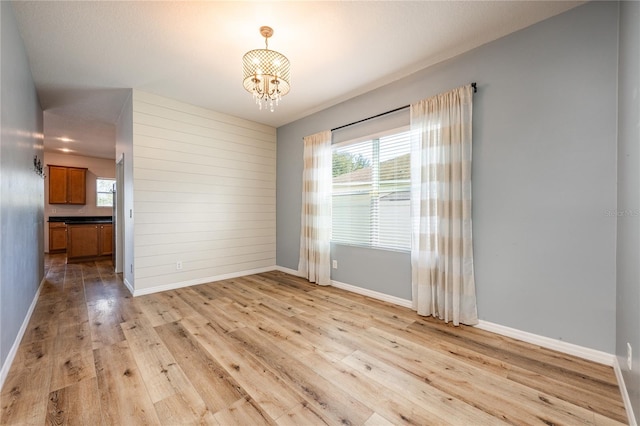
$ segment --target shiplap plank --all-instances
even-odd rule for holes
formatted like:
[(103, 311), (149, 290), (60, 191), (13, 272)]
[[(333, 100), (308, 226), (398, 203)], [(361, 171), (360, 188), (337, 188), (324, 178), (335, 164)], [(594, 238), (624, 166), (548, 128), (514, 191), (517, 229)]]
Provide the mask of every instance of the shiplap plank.
[(144, 248), (145, 256), (156, 256), (169, 254), (184, 253), (190, 251), (200, 252), (224, 248), (229, 249), (240, 247), (245, 247), (253, 245), (267, 247), (273, 247), (276, 241), (275, 235), (270, 236), (243, 238), (239, 238), (231, 240), (217, 240), (199, 241), (184, 243), (160, 244), (154, 244), (145, 246), (136, 244), (135, 247)]
[[(141, 179), (137, 181), (136, 194), (136, 203), (145, 202), (204, 203), (211, 202), (209, 199), (200, 195), (218, 196), (231, 195), (235, 195), (249, 198), (260, 204), (270, 204), (274, 203), (274, 197), (276, 193), (275, 188), (263, 188), (247, 185), (239, 187), (233, 187), (221, 185), (216, 182), (203, 182), (199, 184), (192, 183), (185, 186), (183, 183), (163, 181), (162, 189), (158, 190), (156, 181)], [(171, 199), (167, 201), (167, 193), (171, 193)]]
[[(211, 141), (207, 144), (196, 144), (185, 141), (172, 140), (141, 135), (138, 135), (138, 148), (153, 149), (171, 151), (177, 153), (198, 153), (204, 156), (234, 160), (241, 158), (248, 163), (271, 164), (277, 160), (273, 154), (273, 149), (265, 150), (259, 150), (254, 147), (246, 146), (231, 142)], [(241, 146), (244, 149), (236, 149)]]
[[(169, 170), (162, 170), (142, 168), (138, 164), (134, 171), (134, 178), (136, 182), (136, 187), (138, 182), (146, 180), (151, 184), (156, 181), (161, 181), (165, 185), (169, 185), (173, 183), (182, 185), (184, 191), (189, 192), (192, 184), (215, 185), (219, 187), (230, 187), (235, 188), (248, 186), (254, 188), (275, 189), (275, 180), (271, 181), (262, 181), (245, 177), (247, 176), (237, 177), (232, 177), (216, 176), (215, 180), (205, 179), (202, 174), (187, 172), (181, 172)], [(160, 187), (146, 188), (154, 190), (164, 189), (164, 186)]]
[[(254, 203), (256, 204), (250, 204), (224, 203), (228, 198), (221, 197), (212, 202), (204, 203), (196, 203), (202, 208), (207, 210), (207, 215), (216, 214), (238, 214), (258, 211), (261, 213), (275, 213), (275, 205), (270, 203), (266, 204)], [(136, 211), (138, 214), (143, 213), (152, 213), (161, 212), (171, 214), (184, 214), (192, 212), (192, 208), (185, 205), (186, 203), (175, 202), (171, 203), (167, 202), (136, 202)]]
[(249, 170), (271, 170), (275, 165), (277, 160), (270, 158), (266, 158), (255, 156), (249, 156), (245, 154), (227, 155), (220, 155), (220, 151), (214, 147), (207, 149), (199, 147), (188, 152), (177, 151), (172, 149), (157, 147), (148, 147), (140, 146), (136, 149), (135, 158), (161, 159), (166, 159), (169, 152), (171, 156), (171, 161), (179, 163), (185, 163), (203, 165), (216, 168), (225, 168)]
[(149, 223), (157, 223), (170, 225), (184, 223), (185, 221), (191, 223), (224, 222), (230, 220), (237, 222), (264, 220), (275, 221), (275, 212), (254, 211), (245, 213), (241, 212), (215, 213), (217, 212), (195, 213), (176, 213), (154, 212), (137, 213), (136, 223), (142, 224)]
[[(219, 177), (250, 179), (271, 179), (275, 178), (275, 166), (268, 167), (263, 165), (247, 164), (241, 167), (226, 167), (222, 161), (219, 165), (205, 164), (194, 164), (187, 162), (181, 162), (173, 160), (172, 156), (168, 155), (166, 159), (159, 159), (142, 157), (138, 156), (134, 153), (134, 168), (141, 168), (164, 171), (172, 171), (198, 174), (208, 179)], [(137, 178), (134, 170), (134, 180)]]
[[(139, 279), (141, 284), (143, 284), (148, 281), (157, 285), (166, 285), (178, 282), (195, 280), (199, 278), (203, 278), (212, 277), (259, 268), (264, 268), (275, 265), (275, 257), (268, 253), (258, 253), (250, 255), (223, 258), (192, 262), (182, 262), (183, 268), (181, 271), (176, 271), (176, 263), (174, 262), (162, 265), (136, 269), (136, 283)], [(145, 288), (141, 285), (140, 288)]]
[[(184, 122), (171, 118), (154, 115), (138, 111), (133, 111), (133, 118), (134, 134), (136, 133), (135, 128), (139, 124), (183, 132), (183, 133), (222, 139), (244, 138), (263, 141), (269, 143), (273, 137), (254, 130), (235, 126), (226, 126), (223, 124), (207, 121), (206, 119), (196, 120), (191, 120), (191, 122)], [(209, 127), (217, 125), (218, 128)]]
[(273, 267), (275, 263), (275, 257), (260, 261), (254, 261), (242, 263), (236, 263), (214, 267), (208, 267), (203, 269), (191, 271), (187, 270), (180, 274), (173, 274), (167, 273), (157, 276), (149, 275), (155, 273), (154, 268), (146, 268), (138, 273), (148, 272), (149, 276), (136, 276), (136, 289), (141, 290), (145, 290), (150, 288), (184, 282), (190, 282), (196, 280), (205, 280), (202, 282), (212, 281), (213, 278), (230, 274), (238, 274), (242, 275), (251, 270), (251, 268), (256, 269)]
[[(220, 200), (232, 199), (231, 194), (186, 194), (174, 192), (166, 192), (156, 197), (149, 197), (145, 200), (136, 200), (137, 209), (144, 208), (148, 204), (164, 204), (163, 208), (170, 209), (174, 209), (179, 212), (181, 207), (175, 205), (196, 204), (205, 209), (212, 209), (216, 208), (228, 211), (228, 207), (219, 207)], [(248, 196), (240, 201), (232, 203), (241, 211), (246, 211), (248, 206), (258, 206), (271, 207), (276, 205), (273, 196)], [(144, 199), (145, 194), (141, 193)]]
[[(135, 228), (134, 233), (136, 290), (196, 281), (245, 271), (258, 270), (275, 265), (276, 190), (276, 130), (270, 127), (138, 91), (133, 95), (133, 163)], [(176, 261), (181, 261), (184, 268), (177, 270)]]
[(196, 145), (209, 146), (213, 143), (221, 149), (254, 154), (258, 154), (267, 157), (271, 157), (275, 158), (275, 138), (272, 140), (257, 140), (243, 136), (226, 136), (223, 138), (218, 137), (212, 139), (211, 135), (196, 135), (147, 125), (140, 123), (136, 123), (136, 136), (143, 138), (143, 145), (147, 144), (149, 140), (156, 139), (169, 140), (192, 145)]
[(137, 266), (141, 268), (162, 266), (164, 264), (175, 265), (176, 257), (179, 256), (183, 263), (188, 262), (195, 264), (200, 263), (206, 264), (212, 258), (218, 259), (226, 257), (234, 257), (238, 260), (244, 256), (252, 256), (266, 253), (271, 256), (274, 251), (274, 246), (271, 244), (265, 244), (263, 245), (252, 245), (229, 248), (222, 248), (211, 250), (187, 251), (178, 253), (150, 255), (150, 256), (141, 255), (137, 261)]
[(240, 118), (223, 113), (218, 112), (164, 97), (145, 92), (134, 90), (133, 97), (135, 103), (134, 107), (140, 109), (146, 106), (143, 104), (157, 105), (162, 104), (165, 108), (175, 110), (187, 112), (191, 114), (236, 125), (235, 126), (252, 128), (275, 136), (276, 129), (274, 127)]
[[(215, 139), (228, 140), (248, 140), (256, 142), (261, 142), (270, 143), (275, 137), (269, 134), (261, 132), (251, 128), (235, 126), (213, 120), (214, 121), (176, 111), (168, 110), (164, 109), (159, 112), (168, 112), (168, 114), (151, 114), (140, 111), (133, 111), (133, 125), (142, 124), (153, 127), (169, 129), (177, 129), (181, 132), (198, 136), (207, 136)], [(179, 116), (186, 118), (186, 121), (181, 121)]]
[[(182, 223), (180, 229), (170, 227), (163, 224), (136, 224), (135, 233), (136, 238), (140, 235), (161, 233), (168, 235), (175, 233), (182, 233), (215, 232), (227, 230), (233, 230), (238, 231), (243, 230), (250, 230), (269, 229), (275, 226), (275, 220), (259, 220), (244, 223), (236, 220), (218, 221), (212, 221), (205, 223)], [(172, 242), (172, 239), (168, 239), (167, 242)]]
[[(276, 232), (271, 226), (258, 229), (228, 230), (221, 230), (210, 232), (197, 232), (172, 234), (171, 242), (167, 242), (165, 233), (143, 234), (136, 234), (135, 247), (141, 247), (154, 246), (162, 244), (166, 245), (179, 244), (199, 244), (211, 242), (213, 244), (234, 244), (229, 240), (236, 240), (239, 244), (243, 244), (243, 240), (255, 237), (270, 237), (275, 238)], [(197, 251), (197, 246), (193, 248)]]

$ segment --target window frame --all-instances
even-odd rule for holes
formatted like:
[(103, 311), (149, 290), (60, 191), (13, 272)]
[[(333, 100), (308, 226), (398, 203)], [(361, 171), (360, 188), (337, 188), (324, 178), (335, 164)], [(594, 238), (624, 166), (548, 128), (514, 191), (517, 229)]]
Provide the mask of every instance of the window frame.
[[(407, 138), (407, 151), (404, 155), (409, 155), (409, 177), (406, 186), (406, 191), (410, 196), (411, 190), (410, 161), (411, 149), (411, 132), (409, 124), (402, 126), (332, 144), (332, 155), (341, 148), (365, 142), (369, 142), (376, 152), (372, 152), (371, 158), (377, 160), (377, 164), (371, 164), (372, 174), (370, 183), (371, 189), (369, 193), (371, 202), (377, 206), (372, 205), (369, 210), (369, 231), (370, 235), (367, 241), (358, 242), (335, 239), (333, 226), (332, 226), (331, 243), (344, 246), (350, 246), (378, 250), (400, 252), (407, 253), (411, 251), (411, 236), (410, 199), (409, 197), (408, 214), (406, 220), (409, 230), (408, 237), (403, 246), (401, 247), (397, 245), (380, 243), (381, 229), (380, 223), (381, 215), (380, 203), (384, 197), (394, 192), (380, 191), (380, 186), (384, 181), (380, 175), (380, 165), (385, 162), (380, 160), (380, 146), (379, 142), (382, 138), (401, 134), (405, 133)], [(332, 177), (332, 203), (335, 199), (335, 190), (334, 177)], [(334, 222), (334, 214), (332, 211), (332, 225)], [(375, 209), (378, 214), (373, 214)]]
[(115, 192), (112, 190), (108, 192), (103, 191), (99, 191), (99, 181), (110, 181), (113, 186), (116, 182), (116, 178), (104, 177), (96, 177), (96, 183), (95, 188), (96, 188), (95, 192), (96, 196), (96, 207), (99, 208), (113, 208), (113, 196), (111, 204), (107, 205), (100, 205), (99, 202), (100, 198), (100, 194), (112, 194)]

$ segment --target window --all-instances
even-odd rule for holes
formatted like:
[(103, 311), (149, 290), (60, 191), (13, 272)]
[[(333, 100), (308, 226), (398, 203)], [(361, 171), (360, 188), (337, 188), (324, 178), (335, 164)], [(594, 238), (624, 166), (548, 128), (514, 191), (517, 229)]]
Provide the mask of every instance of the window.
[(348, 141), (333, 145), (332, 239), (334, 243), (400, 250), (409, 250), (411, 245), (410, 201), (410, 132), (406, 127), (385, 135), (372, 137), (366, 140)]
[(115, 181), (115, 179), (109, 178), (96, 178), (96, 203), (97, 207), (113, 207), (113, 196)]

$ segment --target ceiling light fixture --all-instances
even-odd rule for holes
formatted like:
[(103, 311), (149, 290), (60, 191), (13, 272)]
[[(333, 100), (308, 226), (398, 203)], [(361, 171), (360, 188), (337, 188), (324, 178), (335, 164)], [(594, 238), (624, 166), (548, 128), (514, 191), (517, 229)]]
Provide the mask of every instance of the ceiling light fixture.
[(276, 51), (268, 49), (268, 40), (273, 34), (273, 29), (267, 26), (261, 26), (260, 33), (265, 39), (265, 49), (257, 49), (247, 52), (243, 57), (243, 69), (244, 79), (243, 84), (245, 89), (252, 94), (255, 101), (261, 109), (268, 106), (272, 112), (284, 95), (288, 93), (290, 89), (290, 64), (288, 59), (283, 55)]

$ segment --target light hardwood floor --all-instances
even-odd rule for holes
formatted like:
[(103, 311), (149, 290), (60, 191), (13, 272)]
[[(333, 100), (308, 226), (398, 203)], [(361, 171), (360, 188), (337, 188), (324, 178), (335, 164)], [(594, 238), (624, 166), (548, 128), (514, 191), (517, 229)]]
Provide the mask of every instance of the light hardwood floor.
[(574, 424), (613, 425), (627, 421), (614, 373), (611, 368), (466, 326), (453, 327), (432, 319), (419, 317), (413, 311), (333, 288), (319, 287), (277, 271), (132, 298), (107, 261), (65, 265), (63, 255), (47, 256), (46, 282), (1, 394), (1, 424), (169, 425), (188, 424), (238, 425), (303, 425), (326, 424), (367, 425), (409, 424), (413, 425)]

